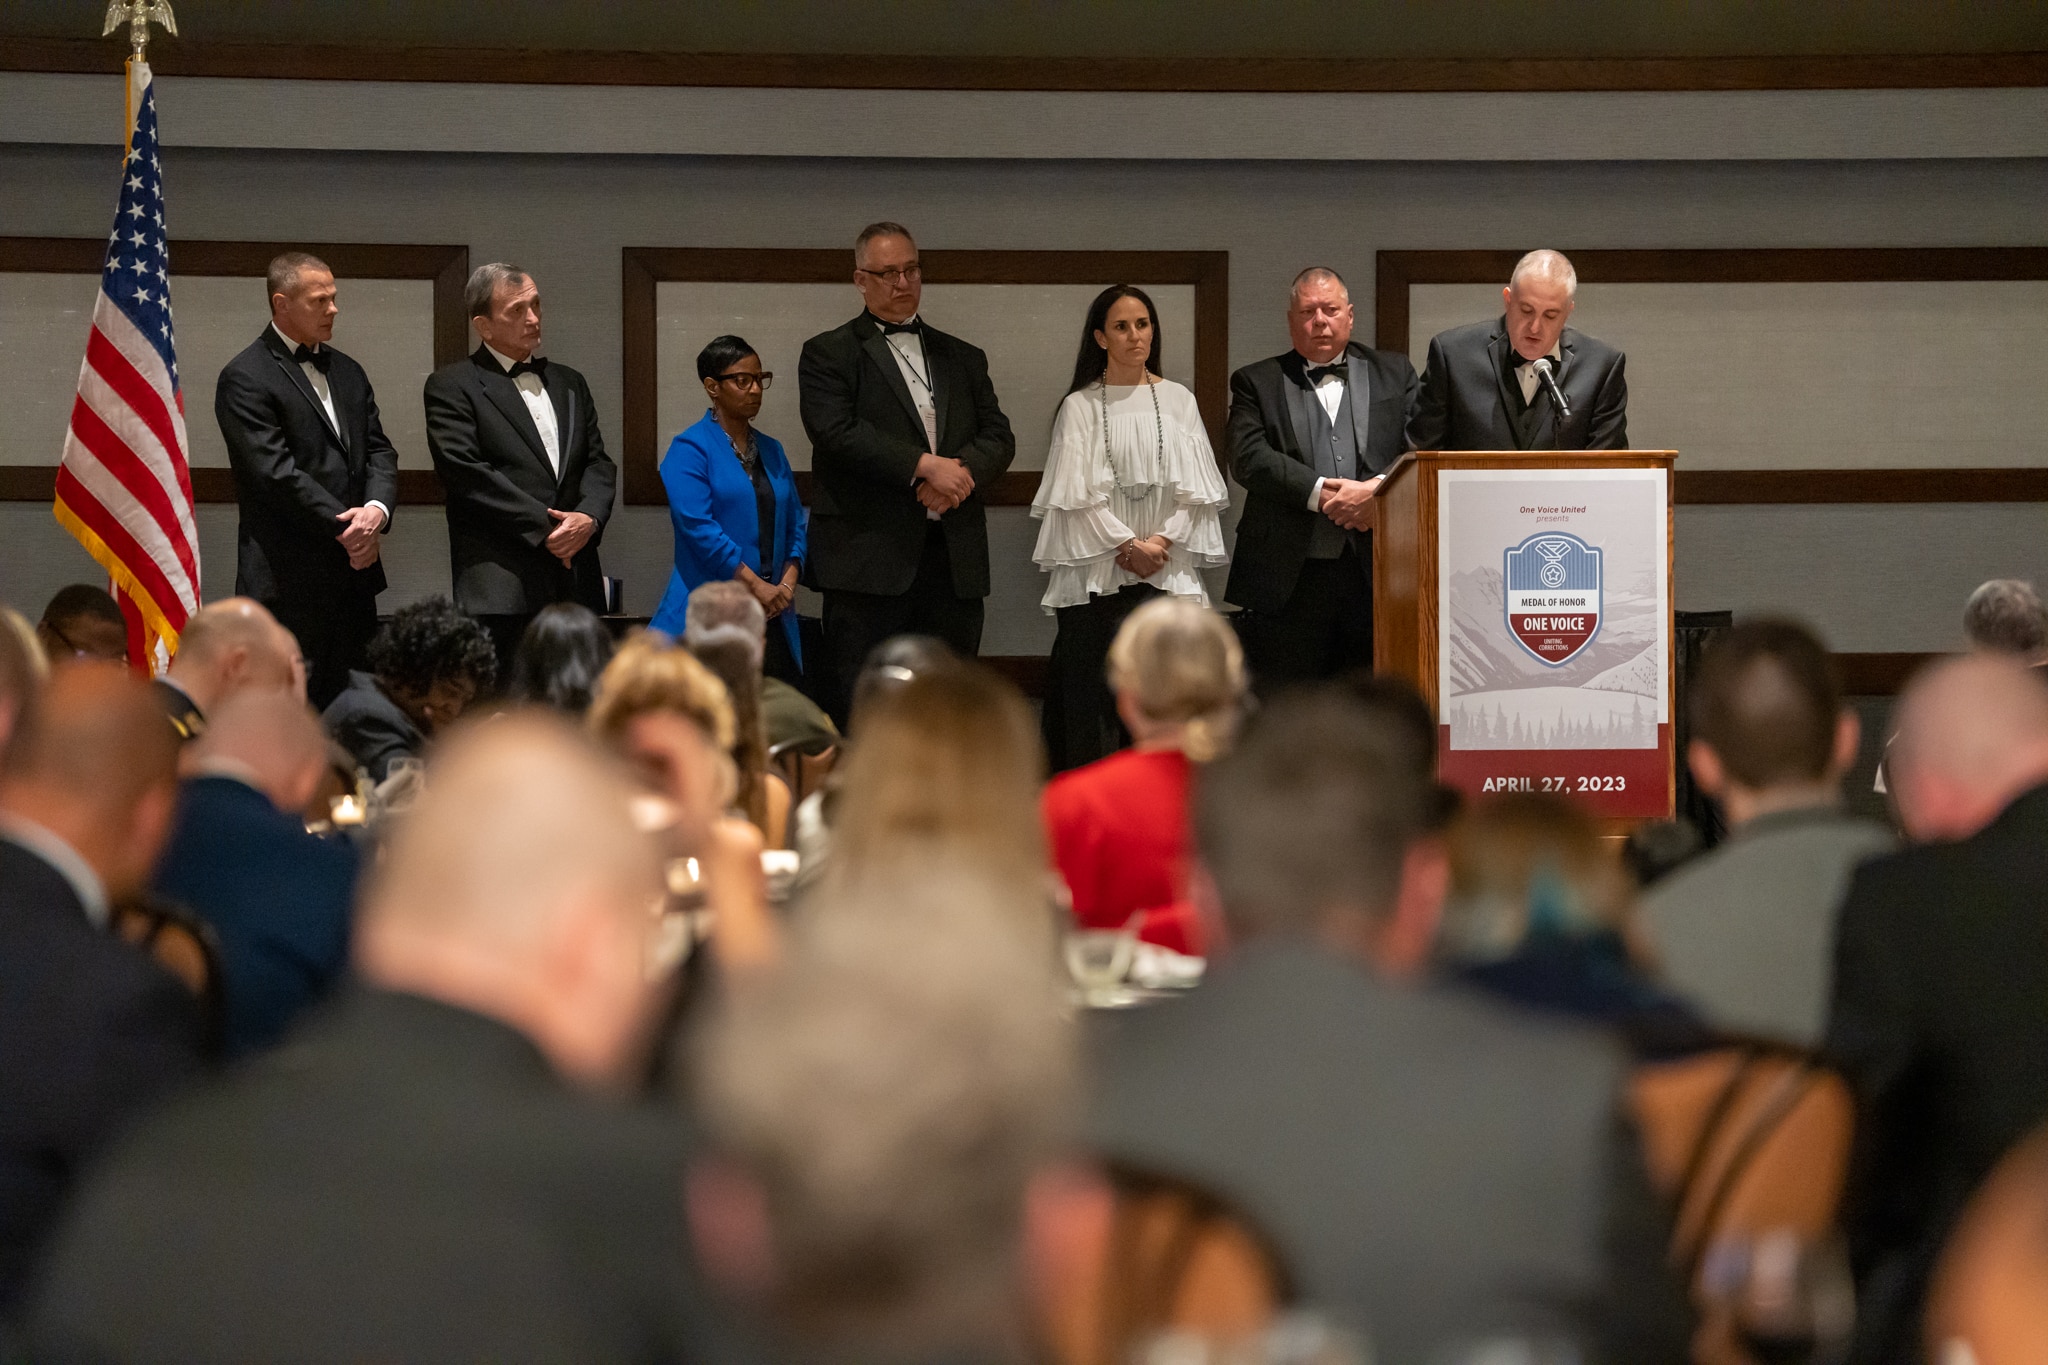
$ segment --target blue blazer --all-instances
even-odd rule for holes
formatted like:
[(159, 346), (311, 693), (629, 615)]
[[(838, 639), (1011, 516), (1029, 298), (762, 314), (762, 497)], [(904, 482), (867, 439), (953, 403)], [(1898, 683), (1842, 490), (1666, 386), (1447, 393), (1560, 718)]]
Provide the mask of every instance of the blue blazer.
[[(704, 418), (674, 438), (659, 467), (670, 507), (675, 543), (675, 565), (652, 626), (679, 638), (684, 632), (687, 595), (701, 583), (734, 579), (742, 562), (767, 581), (776, 582), (788, 562), (803, 563), (806, 554), (808, 513), (799, 501), (794, 477), (781, 443), (757, 431), (756, 444), (776, 501), (772, 565), (759, 562), (759, 522), (752, 481), (735, 456), (729, 439), (708, 408)], [(793, 606), (778, 619), (794, 657), (801, 664), (798, 621)]]

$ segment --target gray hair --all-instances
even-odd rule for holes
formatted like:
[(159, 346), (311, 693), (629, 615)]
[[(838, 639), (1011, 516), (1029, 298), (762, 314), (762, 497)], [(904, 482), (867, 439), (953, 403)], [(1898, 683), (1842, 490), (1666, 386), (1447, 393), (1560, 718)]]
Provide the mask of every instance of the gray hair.
[(1197, 789), (1193, 825), (1200, 855), (1217, 888), (1226, 920), (1238, 936), (1313, 935), (1332, 915), (1359, 914), (1377, 920), (1392, 909), (1409, 843), (1425, 831), (1435, 811), (1433, 790), (1412, 759), (1413, 742), (1399, 720), (1334, 687), (1323, 687), (1286, 695), (1254, 717), (1233, 750), (1209, 764)]
[(916, 875), (873, 883), (804, 917), (783, 966), (724, 997), (696, 1041), (695, 1100), (717, 1150), (764, 1187), (784, 1313), (808, 1327), (915, 1317), (922, 1306), (1004, 1296), (1011, 1286), (1027, 1183), (1069, 1140), (1077, 1095), (1076, 1037), (1063, 1013), (1046, 916), (1019, 913), (1020, 892), (957, 866), (923, 866)]
[(1975, 650), (2030, 658), (2038, 653), (2048, 641), (2048, 611), (2031, 582), (2013, 579), (1993, 579), (1982, 584), (1970, 595), (1963, 613), (1964, 630), (1970, 646)]
[(1289, 297), (1290, 308), (1295, 305), (1303, 288), (1310, 284), (1326, 280), (1334, 283), (1344, 290), (1346, 301), (1350, 301), (1348, 285), (1334, 269), (1324, 266), (1311, 266), (1300, 271), (1290, 284)]
[(889, 236), (900, 236), (916, 245), (915, 239), (908, 228), (894, 221), (882, 220), (870, 224), (863, 228), (857, 236), (854, 245), (854, 257), (856, 269), (860, 268), (864, 250), (868, 243), (878, 238)]
[(529, 281), (531, 277), (518, 266), (503, 262), (490, 262), (477, 267), (469, 276), (464, 292), (466, 315), (470, 317), (488, 316), (491, 312), (497, 287), (502, 282), (516, 287)]
[(1511, 272), (1509, 286), (1514, 288), (1526, 277), (1533, 276), (1550, 279), (1563, 285), (1569, 298), (1576, 298), (1577, 275), (1570, 261), (1560, 252), (1547, 248), (1530, 251), (1519, 260)]
[(752, 592), (740, 583), (730, 580), (714, 580), (700, 585), (689, 593), (686, 606), (684, 644), (693, 645), (712, 630), (724, 628), (743, 632), (758, 645), (764, 642), (767, 622), (765, 611)]
[(266, 274), (267, 298), (280, 293), (290, 294), (297, 284), (302, 271), (315, 270), (332, 274), (331, 268), (318, 257), (302, 251), (287, 251), (273, 258), (268, 266)]

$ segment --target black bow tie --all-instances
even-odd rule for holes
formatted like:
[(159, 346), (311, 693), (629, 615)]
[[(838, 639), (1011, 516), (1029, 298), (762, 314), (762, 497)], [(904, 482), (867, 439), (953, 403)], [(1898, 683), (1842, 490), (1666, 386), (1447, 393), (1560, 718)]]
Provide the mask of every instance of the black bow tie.
[(516, 362), (506, 371), (510, 377), (516, 378), (523, 374), (532, 373), (545, 382), (547, 360), (541, 357), (533, 357), (526, 360)]
[(918, 334), (921, 329), (915, 320), (899, 323), (893, 323), (876, 317), (877, 322), (884, 335), (899, 334)]
[[(1534, 360), (1525, 358), (1511, 349), (1508, 356), (1508, 362), (1511, 368), (1518, 369), (1534, 364)], [(1538, 358), (1550, 361), (1554, 370), (1559, 362), (1556, 358), (1546, 355)]]
[(1331, 377), (1348, 381), (1348, 365), (1342, 362), (1320, 366), (1311, 365), (1306, 368), (1307, 382), (1311, 388), (1317, 387), (1324, 378)]
[(331, 364), (331, 354), (324, 346), (314, 350), (300, 343), (294, 350), (292, 356), (295, 362), (302, 364), (310, 364), (323, 375), (329, 372)]

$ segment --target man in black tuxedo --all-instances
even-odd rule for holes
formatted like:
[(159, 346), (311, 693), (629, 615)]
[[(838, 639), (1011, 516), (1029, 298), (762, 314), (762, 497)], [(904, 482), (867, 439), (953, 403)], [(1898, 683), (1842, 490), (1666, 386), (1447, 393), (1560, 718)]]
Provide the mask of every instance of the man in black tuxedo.
[(297, 639), (308, 666), (307, 691), (315, 705), (323, 705), (344, 686), (349, 669), (362, 667), (365, 647), (377, 624), (376, 597), (387, 585), (379, 548), (397, 498), (397, 453), (383, 433), (371, 384), (361, 365), (330, 345), (337, 308), (335, 279), (326, 264), (305, 252), (287, 252), (275, 258), (267, 269), (271, 323), (223, 369), (216, 388), (215, 411), (233, 467), (240, 511), (236, 592), (261, 602)]
[(1224, 597), (1244, 610), (1237, 622), (1254, 681), (1262, 691), (1370, 666), (1373, 656), (1370, 504), (1385, 471), (1403, 452), (1403, 435), (1418, 383), (1407, 357), (1352, 342), (1354, 316), (1346, 285), (1332, 269), (1312, 267), (1298, 274), (1290, 290), (1288, 321), (1293, 350), (1243, 368), (1233, 375), (1228, 435), (1232, 473), (1247, 493)]
[[(1470, 324), (1441, 333), (1430, 344), (1418, 403), (1408, 429), (1408, 448), (1419, 450), (1598, 450), (1627, 448), (1625, 357), (1621, 351), (1566, 326), (1575, 306), (1576, 274), (1568, 259), (1554, 250), (1538, 249), (1520, 259), (1503, 291), (1504, 316), (1495, 322)], [(1562, 418), (1534, 362), (1548, 358), (1571, 415)]]
[(856, 240), (854, 280), (867, 306), (857, 318), (804, 344), (799, 370), (801, 418), (813, 448), (809, 582), (824, 593), (825, 646), (835, 719), (843, 726), (854, 680), (870, 648), (892, 636), (912, 632), (939, 637), (964, 658), (977, 654), (990, 582), (985, 504), (980, 492), (1009, 469), (1016, 443), (988, 376), (986, 355), (979, 349), (920, 320), (921, 273), (915, 241), (899, 224), (883, 222), (865, 228)]
[(1858, 1096), (1856, 1149), (1844, 1218), (1859, 1286), (1858, 1361), (1921, 1360), (1920, 1312), (1929, 1272), (1966, 1199), (2007, 1149), (2048, 1116), (2048, 918), (2041, 905), (2048, 878), (2048, 686), (2014, 660), (1977, 654), (1943, 664), (1916, 681), (1900, 704), (1897, 736), (1888, 754), (1890, 782), (1905, 829), (1920, 845), (1862, 865), (1852, 880), (1839, 920), (1827, 1050), (1841, 1063)]
[(543, 606), (572, 600), (602, 614), (606, 607), (598, 546), (613, 506), (617, 470), (605, 449), (589, 388), (580, 372), (537, 355), (541, 342), (541, 304), (537, 283), (514, 265), (493, 262), (476, 268), (466, 286), (466, 305), (481, 343), (471, 356), (433, 372), (423, 391), (430, 453), (444, 487), (455, 603), (486, 626), (496, 647), (500, 677), (505, 677), (525, 626)]
[(645, 974), (646, 907), (662, 893), (660, 856), (628, 819), (629, 790), (582, 736), (556, 719), (512, 716), (453, 738), (384, 854), (377, 889), (363, 905), (353, 948), (360, 981), (283, 1045), (142, 1127), (96, 1178), (54, 1246), (31, 1319), (36, 1359), (401, 1360), (656, 1362), (711, 1359), (692, 1341), (682, 1211), (682, 1143), (673, 1123), (615, 1097), (637, 1065), (659, 988)]
[[(115, 664), (79, 663), (60, 668), (12, 736), (0, 780), (0, 1325), (5, 1323), (82, 1170), (132, 1118), (187, 1080), (197, 1070), (201, 1029), (197, 1003), (190, 990), (109, 929), (112, 907), (141, 891), (173, 817), (178, 744), (145, 686)], [(12, 637), (0, 640), (0, 652), (15, 653)]]

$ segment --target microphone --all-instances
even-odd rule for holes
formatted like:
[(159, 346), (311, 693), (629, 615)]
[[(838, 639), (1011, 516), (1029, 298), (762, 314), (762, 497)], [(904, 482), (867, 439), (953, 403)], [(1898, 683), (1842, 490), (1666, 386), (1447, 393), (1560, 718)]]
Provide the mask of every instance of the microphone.
[(1532, 362), (1533, 371), (1550, 394), (1557, 409), (1560, 421), (1569, 420), (1571, 414), (1568, 402), (1556, 381), (1552, 363), (1548, 357), (1543, 357)]

